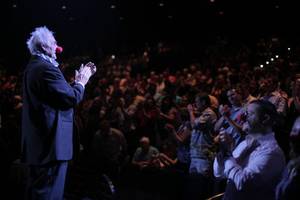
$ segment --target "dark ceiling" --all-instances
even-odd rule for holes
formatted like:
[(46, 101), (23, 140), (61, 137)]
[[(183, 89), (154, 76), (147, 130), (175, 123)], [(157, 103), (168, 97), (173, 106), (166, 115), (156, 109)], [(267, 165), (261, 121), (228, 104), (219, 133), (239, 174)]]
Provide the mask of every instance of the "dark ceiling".
[(194, 1), (158, 0), (48, 0), (12, 0), (1, 7), (5, 16), (1, 17), (3, 27), (1, 41), (4, 46), (1, 51), (2, 56), (14, 54), (21, 58), (26, 50), (25, 42), (34, 27), (45, 25), (54, 31), (59, 42), (71, 51), (88, 51), (94, 48), (102, 48), (109, 51), (123, 47), (142, 44), (146, 42), (167, 41), (195, 41), (204, 42), (212, 39), (217, 35), (226, 35), (238, 39), (245, 40), (268, 35), (282, 35), (286, 37), (297, 37), (300, 15), (299, 8), (296, 3), (280, 0), (241, 0), (237, 1), (229, 0), (200, 0)]

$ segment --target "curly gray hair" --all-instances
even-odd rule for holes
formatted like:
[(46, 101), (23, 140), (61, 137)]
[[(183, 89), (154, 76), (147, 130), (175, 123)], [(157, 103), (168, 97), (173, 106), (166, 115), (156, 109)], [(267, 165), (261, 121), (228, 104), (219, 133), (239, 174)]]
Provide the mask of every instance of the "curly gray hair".
[(54, 33), (51, 31), (45, 26), (41, 27), (37, 27), (30, 35), (31, 35), (29, 39), (28, 39), (26, 43), (29, 50), (32, 55), (35, 55), (39, 53), (43, 53), (43, 51), (44, 51), (42, 47), (45, 46), (49, 46), (50, 44), (49, 38), (52, 37), (53, 37)]

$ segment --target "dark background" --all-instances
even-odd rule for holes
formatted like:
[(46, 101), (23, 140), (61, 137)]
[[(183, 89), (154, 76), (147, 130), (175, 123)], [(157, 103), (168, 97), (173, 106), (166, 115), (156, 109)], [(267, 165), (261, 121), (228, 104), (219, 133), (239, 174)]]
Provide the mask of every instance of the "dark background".
[(0, 61), (5, 67), (16, 68), (23, 66), (29, 57), (25, 43), (34, 27), (45, 25), (54, 32), (59, 44), (63, 46), (65, 50), (62, 56), (67, 57), (85, 54), (100, 57), (108, 53), (119, 53), (138, 49), (148, 44), (154, 44), (160, 41), (177, 43), (192, 49), (196, 46), (205, 46), (211, 43), (218, 37), (226, 37), (233, 41), (243, 42), (250, 45), (260, 37), (280, 37), (295, 43), (299, 41), (299, 25), (300, 13), (296, 1), (270, 0), (241, 0), (237, 1), (229, 0), (202, 0), (192, 1), (188, 0), (182, 1), (170, 0), (43, 0), (13, 0), (9, 2), (1, 1), (1, 51)]

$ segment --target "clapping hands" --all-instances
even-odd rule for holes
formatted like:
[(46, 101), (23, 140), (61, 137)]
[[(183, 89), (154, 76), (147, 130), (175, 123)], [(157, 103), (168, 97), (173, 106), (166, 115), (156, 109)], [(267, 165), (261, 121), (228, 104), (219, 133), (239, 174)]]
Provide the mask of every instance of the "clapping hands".
[(91, 62), (88, 62), (88, 63), (84, 65), (82, 64), (79, 70), (77, 71), (76, 69), (75, 74), (75, 81), (80, 83), (84, 85), (85, 86), (89, 80), (92, 75), (95, 74), (97, 69), (96, 68), (95, 64)]

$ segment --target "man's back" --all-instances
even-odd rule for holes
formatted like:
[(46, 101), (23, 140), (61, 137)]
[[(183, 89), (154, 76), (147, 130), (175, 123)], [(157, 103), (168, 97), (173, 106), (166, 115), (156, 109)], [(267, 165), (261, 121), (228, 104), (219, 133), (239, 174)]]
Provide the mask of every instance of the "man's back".
[(44, 164), (53, 160), (69, 160), (72, 156), (72, 142), (73, 119), (73, 106), (82, 98), (83, 92), (83, 88), (79, 85), (74, 87), (74, 89), (67, 83), (59, 69), (39, 56), (33, 56), (24, 72), (23, 85), (23, 100), (24, 98), (22, 117), (22, 152), (23, 160), (30, 164)]

